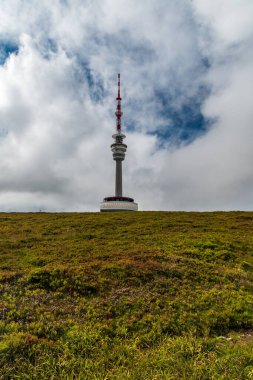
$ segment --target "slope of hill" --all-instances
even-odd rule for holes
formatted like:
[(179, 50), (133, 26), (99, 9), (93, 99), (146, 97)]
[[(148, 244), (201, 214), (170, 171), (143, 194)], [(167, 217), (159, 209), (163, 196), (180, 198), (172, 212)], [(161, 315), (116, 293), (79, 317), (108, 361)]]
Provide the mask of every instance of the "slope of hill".
[(139, 212), (103, 214), (96, 213), (54, 214), (35, 213), (19, 214), (0, 214), (0, 379), (157, 379), (253, 379), (253, 213), (239, 212), (223, 213)]

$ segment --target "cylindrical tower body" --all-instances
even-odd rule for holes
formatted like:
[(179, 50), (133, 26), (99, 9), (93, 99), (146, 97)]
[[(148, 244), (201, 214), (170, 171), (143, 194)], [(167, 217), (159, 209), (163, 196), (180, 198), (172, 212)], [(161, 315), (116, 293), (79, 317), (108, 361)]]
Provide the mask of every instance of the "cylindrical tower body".
[(116, 169), (115, 186), (115, 196), (118, 197), (122, 197), (122, 161), (118, 160), (116, 160)]

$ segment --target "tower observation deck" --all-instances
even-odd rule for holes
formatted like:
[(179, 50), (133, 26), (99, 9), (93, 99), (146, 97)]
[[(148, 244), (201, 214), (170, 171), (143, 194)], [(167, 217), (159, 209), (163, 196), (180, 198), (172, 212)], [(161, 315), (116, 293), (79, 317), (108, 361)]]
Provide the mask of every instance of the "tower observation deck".
[(115, 196), (111, 196), (104, 198), (103, 202), (100, 203), (100, 212), (111, 211), (138, 211), (138, 206), (132, 198), (123, 196), (122, 179), (122, 163), (125, 158), (125, 154), (127, 149), (127, 145), (122, 142), (126, 136), (122, 133), (121, 126), (121, 118), (123, 114), (121, 110), (121, 105), (120, 82), (120, 74), (118, 74), (118, 92), (116, 100), (117, 102), (116, 110), (115, 114), (116, 118), (116, 133), (112, 135), (114, 142), (111, 146), (111, 150), (113, 154), (113, 161), (114, 159), (116, 164), (115, 181)]

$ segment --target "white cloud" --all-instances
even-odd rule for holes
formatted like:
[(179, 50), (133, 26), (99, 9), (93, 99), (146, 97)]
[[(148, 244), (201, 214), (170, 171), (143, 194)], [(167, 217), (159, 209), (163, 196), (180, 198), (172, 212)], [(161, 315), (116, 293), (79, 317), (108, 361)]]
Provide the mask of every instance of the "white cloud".
[[(16, 43), (19, 47), (18, 54), (12, 54), (0, 68), (0, 210), (96, 210), (103, 196), (112, 195), (114, 188), (114, 165), (109, 148), (114, 126), (114, 104), (117, 71), (121, 71), (123, 79), (123, 104), (124, 120), (132, 124), (133, 131), (127, 135), (128, 152), (124, 163), (126, 195), (134, 196), (143, 209), (171, 209), (194, 210), (229, 209), (251, 209), (253, 200), (252, 148), (252, 122), (251, 85), (253, 74), (253, 56), (250, 47), (253, 36), (253, 22), (252, 2), (235, 0), (227, 1), (179, 0), (137, 2), (133, 0), (61, 1), (38, 1), (2, 0), (0, 12), (0, 41)], [(202, 110), (205, 117), (217, 120), (207, 133), (186, 146), (159, 147), (156, 137), (147, 133), (162, 128), (174, 128), (174, 121), (160, 112), (160, 98), (154, 95), (159, 91), (168, 95), (172, 109), (180, 110), (182, 104), (197, 96), (201, 85), (206, 85), (210, 90), (209, 96), (203, 101)], [(210, 67), (204, 70), (203, 58), (208, 60)], [(94, 101), (96, 93), (100, 100)]]

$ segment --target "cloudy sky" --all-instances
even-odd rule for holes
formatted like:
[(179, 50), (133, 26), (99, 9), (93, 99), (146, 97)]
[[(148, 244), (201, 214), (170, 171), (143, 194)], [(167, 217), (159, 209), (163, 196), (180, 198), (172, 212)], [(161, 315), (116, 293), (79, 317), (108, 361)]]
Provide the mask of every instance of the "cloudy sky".
[(117, 73), (121, 72), (122, 86), (123, 128), (126, 133), (127, 154), (123, 165), (124, 177), (124, 194), (135, 198), (141, 210), (253, 210), (253, 0), (28, 0), (0, 0), (0, 211), (98, 211), (101, 199), (114, 193), (114, 165), (110, 148), (115, 127), (114, 119)]

